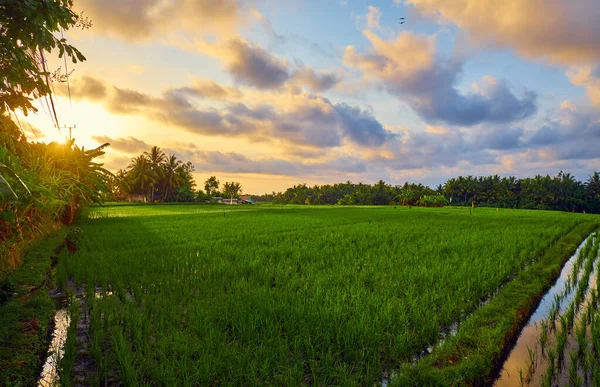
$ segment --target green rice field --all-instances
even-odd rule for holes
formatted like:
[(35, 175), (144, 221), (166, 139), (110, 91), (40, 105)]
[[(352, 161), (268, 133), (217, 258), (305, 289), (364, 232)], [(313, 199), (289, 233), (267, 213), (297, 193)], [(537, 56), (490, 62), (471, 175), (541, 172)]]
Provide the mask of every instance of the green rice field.
[[(504, 336), (519, 308), (551, 282), (545, 276), (538, 285), (508, 294), (511, 283), (526, 275), (539, 278), (540, 264), (558, 270), (563, 261), (598, 224), (598, 216), (547, 211), (505, 210), (476, 208), (340, 207), (340, 206), (111, 205), (89, 209), (78, 223), (83, 232), (78, 253), (61, 252), (56, 270), (59, 287), (70, 290), (82, 285), (86, 290), (86, 310), (72, 312), (86, 315), (89, 324), (85, 349), (67, 338), (60, 382), (68, 385), (75, 372), (89, 384), (123, 383), (125, 385), (375, 385), (388, 383), (387, 377), (401, 369), (415, 355), (437, 342), (443, 332), (462, 320), (479, 321), (477, 315), (495, 307), (494, 300), (502, 296), (519, 301), (514, 306), (501, 307), (506, 316), (494, 316), (494, 324), (464, 324), (475, 337), (482, 337), (482, 344), (469, 347), (469, 358), (481, 362), (433, 380), (443, 385), (449, 378), (463, 378), (465, 385), (482, 373), (479, 363), (491, 367), (492, 360), (477, 352), (488, 344), (491, 352), (501, 350), (492, 339)], [(448, 343), (447, 358), (467, 359), (458, 352), (460, 343)], [(430, 364), (428, 368), (456, 367), (457, 365), (446, 359), (444, 364)], [(389, 377), (390, 384), (406, 384), (407, 379)], [(414, 377), (425, 377), (421, 367)]]

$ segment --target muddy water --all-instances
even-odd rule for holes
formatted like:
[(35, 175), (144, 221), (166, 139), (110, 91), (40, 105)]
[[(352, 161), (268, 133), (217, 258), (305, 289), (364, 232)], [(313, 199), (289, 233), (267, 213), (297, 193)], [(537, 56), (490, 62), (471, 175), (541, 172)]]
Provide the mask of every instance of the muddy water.
[(60, 309), (56, 314), (54, 320), (54, 330), (50, 346), (48, 352), (48, 356), (42, 370), (38, 384), (38, 387), (50, 387), (57, 386), (59, 381), (58, 368), (58, 364), (64, 353), (63, 349), (67, 336), (67, 329), (70, 323), (69, 315), (67, 309)]
[[(556, 348), (556, 330), (548, 331), (546, 344), (543, 352), (540, 343), (540, 337), (543, 329), (543, 323), (551, 324), (551, 311), (558, 300), (558, 311), (556, 319), (556, 327), (560, 325), (558, 321), (561, 315), (566, 312), (575, 297), (577, 285), (582, 280), (585, 262), (579, 270), (574, 270), (577, 258), (590, 236), (579, 246), (576, 252), (565, 264), (557, 281), (541, 300), (540, 304), (522, 331), (515, 345), (504, 364), (498, 378), (494, 383), (494, 387), (529, 386), (538, 386), (542, 385), (544, 375), (548, 368), (547, 348)], [(578, 349), (578, 344), (573, 332), (570, 332), (567, 341), (565, 354), (561, 369), (553, 385), (569, 385), (569, 380), (568, 372), (570, 364), (569, 351)], [(581, 314), (586, 308), (590, 298), (592, 289), (595, 289), (598, 273), (598, 264), (597, 259), (588, 281), (588, 288), (584, 301), (575, 316), (574, 323), (575, 328), (580, 324)], [(586, 376), (580, 373), (583, 381)]]

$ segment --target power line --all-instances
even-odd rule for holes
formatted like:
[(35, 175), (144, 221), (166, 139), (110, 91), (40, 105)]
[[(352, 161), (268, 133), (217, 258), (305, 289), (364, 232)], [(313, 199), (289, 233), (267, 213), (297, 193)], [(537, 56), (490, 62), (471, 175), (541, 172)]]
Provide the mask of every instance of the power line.
[[(71, 110), (72, 108), (71, 91), (70, 89), (69, 76), (67, 64), (67, 55), (63, 55), (64, 62), (65, 68), (65, 73), (67, 86), (69, 99), (70, 105)], [(64, 39), (63, 30), (61, 27), (61, 38)]]
[(33, 128), (33, 127), (27, 118), (26, 116), (25, 119), (30, 128), (31, 131), (34, 135), (38, 141), (39, 143), (39, 138), (37, 134), (37, 130)]
[(12, 113), (16, 120), (20, 130), (21, 130), (22, 135), (24, 136), (26, 140), (28, 140), (27, 136), (24, 131), (19, 120), (17, 115), (13, 110)]
[[(52, 93), (50, 93), (48, 97), (50, 101), (52, 107), (52, 111), (54, 115), (55, 123), (57, 128), (60, 128), (59, 122), (58, 120), (54, 102), (52, 97)], [(41, 59), (42, 68), (45, 73), (48, 74), (47, 65), (46, 67), (45, 58), (43, 52), (44, 51), (40, 48), (39, 50)], [(53, 88), (53, 85), (50, 83), (48, 75), (45, 75), (47, 83), (48, 86)]]

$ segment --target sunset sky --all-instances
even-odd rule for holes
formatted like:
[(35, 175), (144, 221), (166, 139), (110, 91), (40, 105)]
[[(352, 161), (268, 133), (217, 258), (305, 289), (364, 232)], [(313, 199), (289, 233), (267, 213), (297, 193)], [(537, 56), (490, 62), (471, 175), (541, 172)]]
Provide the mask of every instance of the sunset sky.
[[(600, 167), (600, 4), (598, 0), (397, 0), (364, 2), (353, 0), (291, 1), (180, 0), (75, 0), (74, 9), (93, 20), (92, 29), (68, 31), (67, 37), (87, 58), (87, 62), (67, 65), (74, 71), (70, 78), (71, 102), (65, 85), (55, 85), (57, 114), (61, 125), (76, 125), (74, 136), (85, 148), (111, 142), (103, 162), (110, 171), (127, 167), (131, 158), (154, 145), (194, 163), (199, 187), (212, 174), (222, 181), (239, 180), (245, 193), (277, 192), (297, 183), (374, 182), (381, 179), (396, 185), (407, 181), (435, 185), (453, 176), (498, 174), (522, 177), (566, 171), (583, 180)], [(68, 134), (53, 127), (49, 114), (40, 104), (38, 111), (20, 119), (31, 140), (56, 141)], [(61, 59), (53, 58), (51, 68), (65, 67)]]

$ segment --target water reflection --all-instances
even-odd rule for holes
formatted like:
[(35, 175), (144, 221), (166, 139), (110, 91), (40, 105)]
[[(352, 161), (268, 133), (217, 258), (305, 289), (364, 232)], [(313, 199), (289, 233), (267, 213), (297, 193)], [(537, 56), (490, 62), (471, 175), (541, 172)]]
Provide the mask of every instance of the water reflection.
[(69, 315), (67, 309), (61, 309), (56, 314), (54, 320), (54, 330), (46, 361), (43, 367), (38, 384), (38, 387), (50, 387), (57, 386), (59, 381), (58, 368), (58, 364), (64, 353), (63, 349), (67, 336), (67, 328), (69, 327), (70, 321)]

